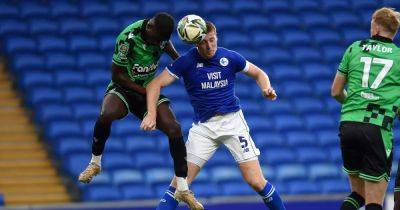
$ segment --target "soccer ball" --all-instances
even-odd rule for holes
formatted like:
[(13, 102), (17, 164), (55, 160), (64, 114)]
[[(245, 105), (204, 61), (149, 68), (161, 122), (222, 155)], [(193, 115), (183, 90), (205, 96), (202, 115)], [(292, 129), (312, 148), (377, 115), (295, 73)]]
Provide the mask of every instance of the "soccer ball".
[(195, 15), (191, 14), (193, 15), (187, 15), (181, 19), (178, 23), (177, 30), (180, 39), (187, 43), (192, 44), (196, 44), (202, 41), (206, 35), (206, 30), (207, 32), (205, 21), (199, 16)]

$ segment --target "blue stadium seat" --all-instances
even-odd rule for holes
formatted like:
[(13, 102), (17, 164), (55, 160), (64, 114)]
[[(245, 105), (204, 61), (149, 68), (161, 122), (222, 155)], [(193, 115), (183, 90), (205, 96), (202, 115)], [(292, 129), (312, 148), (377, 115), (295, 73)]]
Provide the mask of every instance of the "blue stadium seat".
[(53, 78), (51, 73), (42, 71), (30, 71), (28, 72), (24, 72), (20, 80), (20, 84), (25, 90), (29, 90), (33, 88), (44, 87), (51, 87), (53, 84)]
[(338, 168), (337, 165), (327, 163), (323, 163), (321, 164), (314, 164), (310, 165), (309, 172), (309, 176), (312, 180), (317, 181), (319, 181), (323, 179), (336, 178), (339, 174), (339, 170), (342, 170)]
[[(108, 152), (110, 153), (105, 153), (104, 157), (103, 155), (102, 167), (107, 170), (112, 170), (121, 169), (132, 168), (135, 166), (134, 162), (130, 156), (131, 155), (129, 155), (125, 153), (120, 153), (112, 152), (114, 153)], [(110, 141), (111, 142), (106, 142), (108, 143), (112, 142)], [(106, 147), (108, 146), (107, 144)]]
[[(294, 108), (292, 103), (288, 100), (280, 99), (281, 100), (271, 101), (265, 101), (263, 106), (266, 111), (266, 114), (269, 116), (277, 115), (282, 114), (290, 114), (293, 110)], [(279, 92), (277, 92), (279, 98)]]
[[(157, 148), (157, 140), (151, 137), (149, 137), (141, 135), (136, 135), (138, 136), (130, 136), (125, 139), (124, 140), (125, 150), (131, 154), (135, 154), (137, 152), (148, 152), (155, 151)], [(165, 141), (168, 141), (166, 138)]]
[(290, 11), (290, 6), (288, 1), (274, 0), (270, 0), (268, 1), (264, 1), (263, 3), (263, 7), (267, 12), (268, 13), (276, 13), (280, 12), (285, 13), (289, 13)]
[[(330, 97), (331, 86), (333, 81), (332, 80), (333, 77), (331, 77), (331, 79), (326, 78), (325, 80), (319, 80), (312, 83), (314, 92), (314, 94), (320, 97), (321, 98), (326, 98)], [(330, 71), (332, 75), (333, 74), (336, 74), (336, 71), (338, 70), (332, 69), (328, 69), (320, 71)], [(312, 71), (311, 69), (310, 71)]]
[(281, 44), (281, 39), (279, 34), (275, 32), (270, 31), (260, 30), (258, 27), (257, 29), (251, 32), (250, 35), (252, 39), (251, 38), (252, 41), (251, 42), (255, 48), (262, 46), (276, 46)]
[(77, 86), (74, 86), (70, 87), (65, 87), (64, 90), (64, 99), (67, 103), (82, 102), (93, 102), (95, 99), (94, 94), (90, 88), (81, 87)]
[(325, 103), (327, 106), (327, 108), (331, 114), (335, 114), (333, 115), (340, 113), (341, 108), (341, 104), (337, 102), (337, 101), (332, 98), (327, 98), (325, 102)]
[(61, 138), (54, 144), (54, 148), (56, 153), (60, 158), (64, 158), (72, 154), (81, 153), (91, 154), (91, 143), (88, 139), (78, 138)]
[(310, 114), (312, 115), (307, 115), (305, 118), (306, 125), (309, 130), (316, 131), (323, 129), (334, 129), (338, 127), (337, 123), (331, 116), (322, 114)]
[(260, 111), (262, 108), (260, 104), (257, 101), (253, 100), (245, 99), (241, 99), (240, 101), (241, 107), (244, 112), (246, 115), (247, 117), (247, 114), (254, 114), (259, 116)]
[(52, 139), (62, 137), (74, 137), (81, 136), (81, 129), (78, 123), (74, 121), (53, 121), (49, 123), (49, 124), (46, 131), (45, 131), (47, 135), (45, 136), (49, 139)]
[(93, 136), (93, 131), (95, 123), (95, 119), (85, 119), (87, 120), (83, 120), (81, 121), (82, 131), (82, 135), (86, 137), (87, 138), (92, 138)]
[[(294, 59), (299, 63), (307, 63), (311, 60), (317, 60), (319, 59), (321, 54), (320, 51), (314, 48), (310, 47), (294, 47), (293, 50)], [(306, 41), (303, 43), (305, 44), (308, 42)]]
[(286, 133), (287, 138), (286, 143), (291, 146), (295, 148), (299, 147), (300, 146), (307, 146), (305, 145), (311, 146), (315, 145), (317, 142), (317, 140), (313, 133), (305, 131), (290, 131)]
[(356, 10), (376, 9), (378, 7), (379, 3), (377, 1), (373, 0), (353, 0), (351, 1), (353, 6)]
[(81, 5), (81, 13), (84, 17), (101, 16), (105, 16), (109, 14), (109, 10), (110, 10), (107, 4), (98, 2), (88, 1), (83, 1)]
[[(176, 115), (176, 116), (181, 117), (189, 117), (193, 116), (193, 109), (187, 101), (173, 101), (171, 104), (172, 109)], [(166, 96), (169, 97), (169, 95)]]
[(194, 182), (190, 187), (193, 192), (195, 192), (195, 195), (198, 197), (205, 197), (207, 198), (219, 195), (221, 194), (221, 189), (214, 184), (212, 183), (200, 183)]
[(320, 8), (320, 7), (319, 3), (313, 0), (304, 0), (300, 1), (293, 1), (293, 4), (291, 5), (294, 10), (302, 12), (303, 11), (310, 11), (314, 12), (319, 10)]
[(267, 149), (271, 147), (278, 147), (283, 146), (285, 141), (283, 136), (277, 132), (273, 131), (267, 132), (269, 131), (262, 131), (258, 132), (254, 132), (253, 139), (257, 147), (261, 148), (265, 148)]
[(267, 118), (268, 117), (262, 117), (258, 115), (251, 116), (251, 115), (247, 117), (247, 123), (250, 130), (255, 132), (260, 131), (265, 131), (272, 130), (273, 128), (273, 124), (272, 120)]
[(309, 84), (305, 82), (282, 82), (284, 83), (280, 83), (283, 85), (284, 91), (283, 93), (286, 97), (291, 98), (301, 97), (308, 96), (312, 94), (313, 90)]
[(2, 20), (2, 24), (0, 26), (0, 35), (18, 35), (26, 33), (27, 30), (28, 32), (28, 25), (25, 23), (18, 20), (12, 19), (5, 19), (7, 20)]
[(304, 124), (300, 117), (298, 117), (294, 115), (283, 114), (281, 115), (276, 115), (275, 118), (275, 124), (274, 122), (275, 127), (277, 130), (282, 132), (292, 130), (303, 130), (304, 128)]
[(96, 186), (88, 186), (85, 190), (82, 197), (84, 201), (109, 201), (118, 200), (122, 198), (122, 197), (121, 193), (117, 187), (110, 185), (104, 185), (98, 186), (94, 185)]
[[(109, 34), (115, 37), (118, 35), (120, 29), (121, 30), (122, 30), (117, 21), (113, 19), (109, 18), (93, 18), (90, 23), (92, 29), (91, 29), (94, 34)], [(106, 12), (109, 13), (109, 11)]]
[(36, 51), (36, 47), (37, 45), (34, 39), (22, 37), (12, 37), (5, 40), (5, 50), (10, 54), (21, 53), (30, 52), (34, 52)]
[(249, 41), (250, 43), (250, 38), (245, 34), (236, 30), (225, 30), (223, 34), (218, 37), (221, 39), (222, 46), (226, 46), (228, 48), (243, 47), (248, 46)]
[(383, 0), (383, 5), (390, 7), (396, 8), (400, 7), (400, 3), (398, 1), (394, 0)]
[(256, 14), (247, 14), (243, 16), (243, 29), (250, 35), (251, 35), (253, 31), (263, 29), (262, 31), (266, 32), (265, 31), (264, 29), (267, 29), (270, 25), (271, 24), (270, 20), (267, 15), (260, 14), (254, 13)]
[(124, 120), (116, 122), (118, 123), (114, 123), (115, 125), (115, 127), (113, 129), (113, 133), (118, 136), (123, 136), (125, 137), (134, 134), (144, 134), (139, 130), (140, 126), (140, 123), (137, 121), (130, 121), (124, 119)]
[[(276, 179), (276, 175), (275, 172), (276, 172), (274, 168), (270, 166), (262, 165), (264, 166), (261, 166), (264, 177), (268, 180), (274, 180)], [(261, 157), (263, 156), (258, 156)]]
[(216, 0), (214, 1), (210, 1), (202, 5), (204, 13), (207, 14), (221, 14), (228, 13), (227, 10), (228, 7), (229, 9), (231, 5), (228, 1), (222, 0)]
[(87, 83), (92, 86), (101, 86), (106, 87), (109, 82), (110, 82), (111, 78), (111, 73), (108, 71), (104, 69), (98, 69), (96, 70), (88, 69), (88, 71), (86, 71), (86, 74), (85, 78)]
[(91, 52), (92, 53), (81, 53), (78, 55), (78, 59), (77, 63), (79, 68), (81, 69), (85, 69), (104, 68), (107, 64), (111, 63), (108, 59), (107, 61), (103, 54)]
[(318, 138), (317, 138), (320, 145), (323, 146), (339, 146), (339, 142), (338, 131), (337, 129), (333, 129), (331, 130), (327, 130), (319, 131), (317, 134)]
[(349, 45), (354, 42), (359, 40), (363, 40), (369, 38), (369, 35), (367, 30), (360, 28), (354, 28), (347, 30), (343, 30), (342, 32), (344, 35), (344, 42), (348, 45)]
[(255, 13), (259, 12), (261, 6), (260, 1), (256, 0), (248, 0), (246, 1), (234, 1), (231, 8), (232, 8), (233, 11), (237, 13)]
[[(302, 69), (303, 71), (303, 75), (310, 81), (315, 81), (324, 79), (329, 80), (330, 83), (333, 77), (334, 79), (335, 70), (331, 69), (329, 69), (329, 67), (320, 63), (311, 63), (309, 62), (304, 64)], [(327, 95), (325, 94), (330, 92), (325, 92), (324, 95)], [(320, 54), (319, 52), (319, 56), (320, 58)]]
[(70, 71), (67, 70), (63, 71), (56, 71), (55, 74), (55, 81), (58, 87), (65, 87), (78, 86), (82, 86), (86, 84), (86, 79), (84, 76), (84, 74), (78, 71)]
[(343, 179), (329, 179), (327, 180), (321, 180), (319, 184), (322, 186), (322, 192), (327, 193), (340, 193), (349, 192), (350, 188), (347, 180)]
[(329, 161), (328, 156), (328, 154), (319, 147), (315, 147), (311, 146), (312, 147), (306, 147), (298, 148), (297, 151), (297, 161), (306, 165), (312, 163), (321, 163)]
[(355, 14), (352, 12), (340, 11), (338, 11), (332, 14), (332, 18), (331, 20), (335, 26), (340, 28), (341, 27), (345, 26), (346, 27), (354, 26), (358, 26), (361, 21), (359, 17)]
[(41, 122), (48, 122), (54, 120), (71, 120), (72, 118), (71, 113), (72, 115), (72, 111), (69, 106), (61, 104), (55, 103), (57, 104), (48, 104), (40, 107), (40, 109), (36, 111), (37, 119)]
[(98, 44), (97, 44), (96, 40), (89, 36), (73, 36), (70, 38), (69, 47), (70, 45), (70, 50), (75, 51), (92, 51), (96, 50)]
[(106, 52), (110, 52), (112, 53), (114, 51), (116, 43), (116, 39), (115, 35), (106, 35), (99, 36), (98, 44), (99, 42), (98, 48), (103, 51)]
[(175, 101), (176, 100), (182, 100), (188, 102), (188, 97), (186, 91), (183, 87), (183, 84), (178, 84), (181, 82), (175, 82), (175, 84), (171, 84), (173, 85), (166, 87), (168, 88), (163, 88), (161, 93), (169, 97), (174, 99), (173, 104)]
[(79, 12), (78, 5), (76, 4), (64, 2), (56, 1), (52, 1), (51, 7), (51, 14), (52, 16), (57, 18), (68, 17), (74, 17), (78, 16)]
[(285, 50), (280, 47), (266, 47), (262, 50), (262, 54), (267, 55), (269, 56), (264, 56), (262, 60), (260, 61), (264, 64), (273, 64), (284, 63), (286, 64), (291, 62), (292, 61), (292, 57), (289, 52)]
[(147, 184), (152, 184), (167, 183), (171, 181), (174, 175), (173, 168), (167, 167), (169, 168), (152, 168), (145, 170), (145, 174), (144, 176)]
[(265, 160), (268, 165), (273, 165), (273, 166), (281, 164), (290, 163), (291, 163), (295, 162), (296, 158), (295, 154), (291, 149), (283, 148), (267, 148), (263, 151), (263, 155), (265, 158)]
[(144, 15), (149, 16), (151, 16), (160, 11), (168, 11), (172, 10), (170, 8), (171, 5), (168, 2), (160, 0), (156, 0), (152, 1), (143, 1), (142, 4), (141, 11)]
[(237, 183), (237, 182), (224, 183), (220, 185), (222, 186), (220, 187), (223, 195), (228, 196), (236, 196), (251, 195), (255, 195), (255, 191), (247, 184), (242, 181), (242, 182)]
[(61, 102), (62, 98), (62, 96), (61, 91), (50, 88), (36, 88), (32, 90), (31, 90), (29, 95), (28, 98), (30, 104), (33, 105), (41, 104), (51, 102)]
[(282, 181), (286, 181), (284, 182), (298, 180), (303, 180), (307, 177), (306, 170), (305, 166), (301, 164), (281, 164), (276, 167), (276, 176), (277, 180)]
[[(112, 136), (114, 137), (110, 137), (107, 141), (105, 149), (105, 153), (122, 153), (126, 152), (123, 141), (121, 138)], [(94, 127), (94, 123), (91, 124), (92, 129)], [(92, 135), (92, 131), (90, 134)]]
[(120, 190), (123, 196), (123, 199), (129, 200), (134, 199), (147, 199), (154, 198), (154, 193), (151, 187), (147, 185), (143, 184), (132, 184), (128, 185), (124, 185), (120, 186)]
[(35, 54), (22, 53), (24, 54), (19, 54), (14, 56), (13, 63), (14, 71), (25, 71), (25, 69), (29, 69), (30, 71), (35, 70), (43, 70), (44, 68), (44, 61), (42, 56), (39, 56)]
[(78, 178), (79, 174), (86, 168), (90, 160), (91, 154), (89, 153), (80, 153), (78, 154), (72, 154), (66, 157), (61, 159), (63, 162), (63, 169), (71, 175), (72, 177), (77, 178)]
[(278, 13), (276, 14), (272, 14), (271, 17), (273, 21), (273, 26), (277, 27), (278, 28), (299, 28), (301, 24), (301, 23), (298, 16), (289, 14)]
[(336, 46), (325, 46), (327, 47), (322, 47), (323, 52), (324, 56), (323, 58), (327, 61), (330, 62), (334, 62), (338, 64), (340, 61), (346, 49), (344, 47)]
[(336, 163), (338, 163), (342, 162), (342, 158), (340, 148), (337, 146), (332, 146), (334, 147), (330, 146), (332, 147), (328, 148), (330, 160)]
[(43, 36), (39, 36), (38, 39), (38, 51), (46, 53), (52, 51), (56, 52), (63, 51), (67, 48), (67, 44), (65, 40), (65, 39), (59, 37), (54, 35), (50, 35), (50, 36), (45, 35)]
[(202, 15), (200, 14), (202, 10), (202, 6), (199, 1), (192, 1), (186, 0), (182, 0), (180, 1), (175, 1), (173, 7), (174, 7), (173, 10), (174, 13), (176, 18), (179, 18), (189, 14), (195, 14)]
[(208, 169), (207, 169), (208, 167), (204, 168), (202, 168), (202, 169), (198, 175), (196, 176), (195, 183), (209, 183), (210, 181), (210, 173)]
[(274, 80), (271, 81), (277, 81), (282, 82), (298, 80), (302, 75), (303, 74), (302, 70), (298, 67), (294, 65), (282, 64), (278, 64), (280, 65), (276, 65), (272, 66), (273, 73), (271, 76)]
[(220, 149), (216, 152), (214, 154), (210, 160), (206, 163), (211, 167), (220, 166), (228, 166), (234, 164), (235, 160), (234, 159), (230, 153), (226, 148), (223, 148), (223, 150)]
[(223, 182), (242, 181), (242, 176), (238, 168), (234, 166), (220, 166), (218, 167), (214, 167), (211, 169), (210, 170), (211, 175), (210, 177), (213, 182), (221, 183)]
[(48, 16), (49, 12), (49, 8), (43, 5), (38, 4), (31, 2), (27, 2), (25, 3), (20, 5), (20, 14), (22, 18), (38, 17), (42, 17), (45, 18)]
[[(237, 27), (241, 25), (241, 23), (240, 19), (232, 15), (215, 15), (217, 16), (212, 16), (211, 21), (216, 25), (217, 29), (221, 31), (228, 30), (236, 30), (237, 32)], [(229, 34), (226, 34), (227, 38), (229, 38), (228, 35)]]
[(80, 120), (85, 119), (94, 119), (99, 115), (100, 111), (100, 105), (96, 105), (88, 103), (78, 103), (80, 104), (76, 104), (73, 106), (74, 116), (75, 118)]
[(112, 181), (113, 184), (122, 187), (120, 186), (132, 184), (141, 184), (145, 181), (144, 180), (143, 176), (140, 171), (136, 170), (124, 169), (120, 169), (122, 170), (116, 170), (113, 172)]
[(287, 185), (288, 187), (289, 194), (318, 194), (320, 191), (320, 187), (319, 183), (309, 181), (305, 181), (301, 180), (302, 181), (297, 180), (299, 181), (293, 181), (291, 182)]
[(140, 4), (127, 0), (122, 0), (118, 1), (110, 1), (112, 9), (111, 10), (113, 15), (116, 17), (122, 16), (123, 17), (131, 17), (137, 15), (139, 12), (140, 14)]
[(350, 8), (350, 4), (348, 0), (335, 0), (337, 1), (322, 0), (322, 3), (325, 10), (327, 11), (336, 10), (334, 11), (341, 10), (346, 10)]
[(45, 64), (47, 69), (51, 70), (58, 69), (70, 69), (74, 70), (76, 65), (76, 61), (74, 56), (72, 54), (62, 53), (48, 53), (45, 57), (46, 62)]
[(152, 151), (154, 152), (137, 152), (133, 155), (135, 162), (135, 167), (137, 168), (141, 168), (143, 169), (157, 167), (168, 166), (168, 162), (165, 161), (165, 156), (162, 154)]
[(16, 5), (14, 5), (6, 3), (1, 3), (0, 6), (0, 18), (11, 18), (15, 19), (18, 18), (19, 14), (19, 11)]
[[(61, 22), (60, 29), (61, 34), (80, 34), (85, 35), (89, 34), (90, 30), (89, 24), (81, 19), (77, 19), (69, 18), (71, 19), (66, 19)], [(90, 40), (86, 40), (90, 42), (89, 43), (94, 39), (88, 39)]]
[(282, 33), (282, 35), (283, 41), (286, 46), (294, 47), (295, 46), (310, 46), (311, 44), (311, 37), (308, 33), (303, 30), (285, 30), (285, 33)]
[(58, 33), (59, 25), (58, 27), (58, 22), (47, 19), (33, 19), (29, 21), (30, 28), (29, 26), (29, 29), (30, 33), (35, 35), (44, 34), (42, 35), (56, 34)]
[(319, 45), (334, 44), (340, 44), (342, 40), (341, 34), (337, 31), (332, 29), (326, 28), (317, 28), (319, 29), (312, 30), (313, 37), (315, 42)]

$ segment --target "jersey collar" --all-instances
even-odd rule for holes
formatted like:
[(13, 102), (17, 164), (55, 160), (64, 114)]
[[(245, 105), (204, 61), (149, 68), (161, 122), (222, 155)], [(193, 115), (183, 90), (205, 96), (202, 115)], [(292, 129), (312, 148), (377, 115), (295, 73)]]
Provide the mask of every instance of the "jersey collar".
[(146, 27), (149, 20), (148, 19), (144, 19), (143, 23), (140, 30), (140, 34), (142, 39), (147, 43), (146, 38)]
[(394, 41), (390, 39), (379, 35), (375, 35), (371, 37), (371, 39), (384, 42), (391, 43)]

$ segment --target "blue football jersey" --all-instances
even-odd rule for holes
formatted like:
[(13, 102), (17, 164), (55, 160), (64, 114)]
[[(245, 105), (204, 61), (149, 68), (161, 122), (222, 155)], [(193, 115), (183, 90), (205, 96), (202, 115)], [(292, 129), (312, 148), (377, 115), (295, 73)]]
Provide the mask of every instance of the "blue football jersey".
[(195, 113), (194, 122), (205, 122), (213, 116), (217, 114), (224, 114), (234, 112), (240, 109), (239, 99), (235, 96), (234, 85), (237, 72), (246, 72), (248, 69), (248, 64), (244, 57), (234, 51), (219, 47), (213, 57), (209, 59), (205, 59), (201, 57), (196, 48), (193, 48), (180, 57), (167, 67), (168, 72), (173, 76), (177, 78), (183, 78), (184, 84)]

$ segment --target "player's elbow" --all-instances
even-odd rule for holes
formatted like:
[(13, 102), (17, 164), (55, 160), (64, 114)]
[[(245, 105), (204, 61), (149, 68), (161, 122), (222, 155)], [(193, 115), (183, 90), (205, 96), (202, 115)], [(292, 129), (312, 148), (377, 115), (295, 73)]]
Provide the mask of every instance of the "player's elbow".
[(340, 95), (342, 91), (336, 88), (332, 88), (331, 91), (331, 96), (334, 98), (338, 98)]

